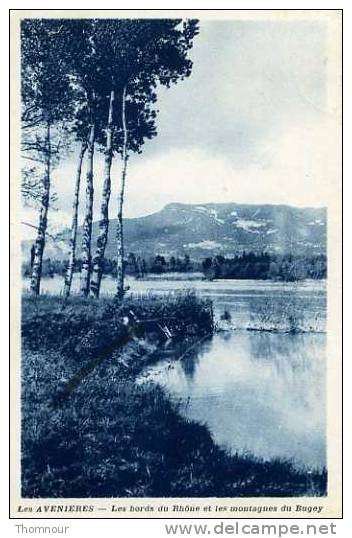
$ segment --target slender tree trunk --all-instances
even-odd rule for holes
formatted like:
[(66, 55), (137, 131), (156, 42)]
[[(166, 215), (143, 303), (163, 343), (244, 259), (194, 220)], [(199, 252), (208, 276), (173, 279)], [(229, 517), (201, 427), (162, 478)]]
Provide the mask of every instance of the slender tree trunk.
[(86, 297), (89, 292), (89, 286), (91, 263), (91, 240), (92, 230), (93, 208), (93, 199), (94, 195), (93, 180), (94, 155), (95, 133), (95, 126), (91, 125), (88, 143), (86, 186), (86, 210), (83, 228), (81, 253), (82, 259), (82, 263), (80, 287), (80, 291), (81, 295)]
[(126, 178), (128, 157), (127, 150), (128, 134), (126, 122), (126, 87), (125, 85), (122, 96), (122, 119), (123, 137), (122, 160), (122, 167), (120, 191), (118, 198), (117, 231), (116, 229), (117, 247), (117, 298), (121, 300), (124, 295), (124, 248), (123, 225), (123, 209), (125, 185)]
[(76, 244), (78, 221), (79, 196), (80, 190), (80, 185), (82, 166), (83, 159), (87, 148), (87, 142), (83, 141), (80, 149), (77, 168), (73, 203), (72, 210), (72, 215), (71, 234), (69, 244), (69, 258), (68, 265), (65, 277), (64, 289), (63, 293), (64, 297), (70, 296), (73, 275), (75, 262)]
[(100, 219), (99, 226), (99, 234), (97, 240), (97, 247), (93, 262), (93, 266), (90, 287), (90, 292), (93, 297), (99, 297), (100, 288), (103, 270), (103, 264), (106, 245), (107, 244), (109, 224), (109, 205), (111, 190), (111, 168), (113, 152), (112, 137), (113, 111), (115, 96), (115, 91), (111, 89), (108, 118), (106, 133), (106, 143), (104, 169), (104, 179)]
[(31, 277), (30, 288), (32, 294), (37, 296), (40, 292), (40, 286), (42, 271), (42, 266), (47, 226), (47, 217), (49, 208), (51, 175), (51, 122), (47, 120), (46, 133), (45, 167), (43, 182), (43, 194), (42, 194), (37, 235), (34, 247), (34, 252)]

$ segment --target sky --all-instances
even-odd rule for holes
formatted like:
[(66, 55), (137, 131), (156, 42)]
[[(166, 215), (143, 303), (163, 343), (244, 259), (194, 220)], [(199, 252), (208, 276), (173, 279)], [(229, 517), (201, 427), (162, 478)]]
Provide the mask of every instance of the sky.
[[(158, 136), (145, 144), (142, 155), (132, 155), (129, 162), (126, 191), (125, 216), (132, 217), (150, 214), (173, 202), (196, 203), (222, 202), (287, 204), (304, 207), (309, 206), (317, 207), (327, 205), (324, 186), (331, 182), (326, 164), (329, 148), (326, 133), (326, 30), (324, 22), (316, 20), (276, 21), (264, 20), (242, 21), (201, 21), (199, 34), (195, 39), (191, 55), (193, 67), (191, 76), (168, 89), (159, 88), (157, 107), (159, 111), (157, 123)], [(49, 222), (53, 230), (70, 223), (74, 180), (78, 149), (74, 147), (69, 155), (61, 161), (54, 173), (53, 188), (58, 194), (56, 209), (49, 214)], [(94, 218), (98, 220), (101, 195), (103, 156), (97, 153), (95, 163), (95, 191)], [(111, 219), (116, 215), (116, 203), (120, 174), (120, 159), (116, 157), (112, 171), (112, 194), (110, 210)], [(36, 224), (38, 214), (32, 209), (24, 209), (24, 220)], [(84, 174), (82, 180), (80, 221), (83, 220), (84, 198)], [(27, 227), (26, 233), (33, 236), (33, 231)]]

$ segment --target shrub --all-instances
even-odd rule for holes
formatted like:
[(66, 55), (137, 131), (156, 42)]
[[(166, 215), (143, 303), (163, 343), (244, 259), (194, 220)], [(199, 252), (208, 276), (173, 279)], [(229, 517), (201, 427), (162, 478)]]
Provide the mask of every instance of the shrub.
[(80, 359), (90, 358), (101, 352), (112, 350), (128, 341), (132, 324), (126, 324), (126, 318), (141, 320), (135, 325), (140, 335), (155, 333), (162, 337), (161, 326), (166, 326), (173, 336), (185, 338), (194, 335), (200, 335), (213, 331), (213, 316), (211, 304), (196, 297), (194, 293), (189, 292), (159, 297), (152, 295), (126, 298), (121, 304), (111, 298), (102, 298), (98, 300), (73, 297), (67, 301), (57, 296), (42, 295), (36, 298), (25, 294), (22, 303), (22, 343), (32, 350), (56, 349), (68, 356)]

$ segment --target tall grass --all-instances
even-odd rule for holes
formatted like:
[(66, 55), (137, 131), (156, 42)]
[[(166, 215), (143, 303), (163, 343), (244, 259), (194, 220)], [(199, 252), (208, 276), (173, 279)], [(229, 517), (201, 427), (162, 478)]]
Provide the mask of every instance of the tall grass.
[(304, 303), (301, 298), (293, 296), (287, 297), (278, 297), (264, 298), (260, 301), (257, 297), (251, 306), (250, 315), (250, 321), (248, 329), (264, 331), (270, 331), (294, 333), (311, 332), (325, 332), (325, 317), (324, 312), (317, 311), (311, 312), (308, 305)]
[(131, 335), (131, 323), (125, 322), (128, 318), (132, 321), (137, 318), (141, 323), (134, 324), (138, 336), (148, 335), (163, 338), (162, 327), (166, 326), (175, 338), (185, 338), (196, 335), (202, 335), (213, 331), (213, 314), (211, 302), (199, 299), (193, 292), (166, 295), (162, 298), (152, 295), (128, 298), (121, 303), (107, 297), (96, 300), (74, 297), (66, 301), (58, 296), (42, 295), (37, 298), (25, 295), (22, 301), (22, 343), (32, 350), (56, 349), (67, 356), (83, 361), (109, 349), (113, 350), (126, 342)]

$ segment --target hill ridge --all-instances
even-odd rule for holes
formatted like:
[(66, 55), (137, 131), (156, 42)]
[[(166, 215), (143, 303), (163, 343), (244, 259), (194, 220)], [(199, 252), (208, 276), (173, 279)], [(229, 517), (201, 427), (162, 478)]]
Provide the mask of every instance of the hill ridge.
[[(326, 208), (303, 208), (280, 204), (261, 204), (219, 203), (190, 204), (178, 202), (172, 202), (156, 212), (141, 217), (127, 218), (124, 221), (126, 255), (131, 252), (142, 257), (149, 258), (158, 254), (166, 256), (183, 256), (187, 253), (194, 260), (219, 254), (229, 256), (246, 251), (260, 252), (264, 251), (279, 254), (291, 253), (297, 255), (326, 254)], [(55, 242), (47, 242), (45, 257), (63, 259), (67, 252), (69, 229), (57, 234)], [(106, 258), (114, 258), (116, 250), (116, 241), (115, 237), (116, 219), (112, 219), (110, 223), (108, 244), (106, 250)], [(93, 224), (93, 237), (92, 250), (94, 254), (99, 224), (96, 220)], [(32, 242), (24, 242), (23, 249), (25, 255)], [(78, 257), (80, 244), (82, 227), (78, 231)]]

